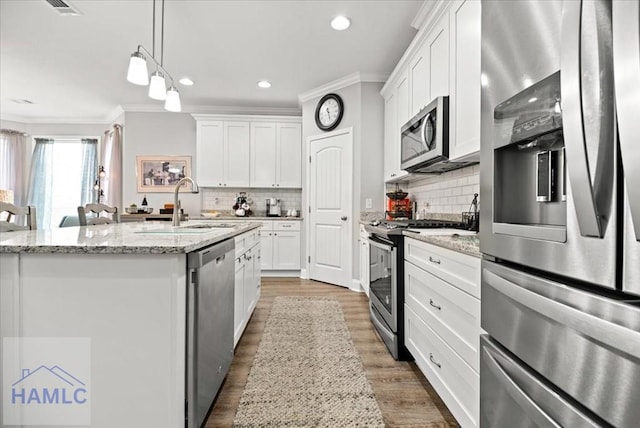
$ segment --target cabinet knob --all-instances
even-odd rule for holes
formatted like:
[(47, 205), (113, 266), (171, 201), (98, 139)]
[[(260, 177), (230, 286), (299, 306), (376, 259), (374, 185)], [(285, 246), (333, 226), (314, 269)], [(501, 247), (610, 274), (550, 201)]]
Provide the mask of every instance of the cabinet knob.
[(341, 219), (342, 221), (346, 221), (347, 220), (347, 216), (342, 216)]
[(276, 184), (277, 187), (279, 187), (279, 184)]

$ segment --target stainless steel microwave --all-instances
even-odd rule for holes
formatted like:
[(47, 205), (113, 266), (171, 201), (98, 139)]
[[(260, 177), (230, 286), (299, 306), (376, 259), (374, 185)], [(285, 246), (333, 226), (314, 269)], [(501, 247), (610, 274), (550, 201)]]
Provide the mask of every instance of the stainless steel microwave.
[(421, 110), (401, 128), (401, 169), (414, 173), (439, 173), (463, 167), (476, 162), (449, 162), (449, 96), (441, 96), (436, 98)]

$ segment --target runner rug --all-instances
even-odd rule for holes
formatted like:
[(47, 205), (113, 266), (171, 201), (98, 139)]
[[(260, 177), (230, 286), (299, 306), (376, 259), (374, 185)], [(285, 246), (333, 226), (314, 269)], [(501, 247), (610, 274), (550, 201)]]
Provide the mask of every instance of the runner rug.
[(336, 298), (310, 297), (276, 297), (244, 389), (234, 421), (234, 427), (384, 427), (382, 415), (365, 374), (360, 358), (351, 339), (340, 304)]

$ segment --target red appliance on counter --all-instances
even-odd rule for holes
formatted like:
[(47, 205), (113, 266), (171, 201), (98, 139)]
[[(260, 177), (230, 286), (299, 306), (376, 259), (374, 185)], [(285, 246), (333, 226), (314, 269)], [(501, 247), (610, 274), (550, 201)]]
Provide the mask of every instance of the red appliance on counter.
[(412, 219), (412, 211), (411, 202), (408, 197), (408, 193), (401, 190), (397, 184), (395, 191), (386, 193), (387, 197), (388, 197), (386, 211), (386, 220), (403, 219)]

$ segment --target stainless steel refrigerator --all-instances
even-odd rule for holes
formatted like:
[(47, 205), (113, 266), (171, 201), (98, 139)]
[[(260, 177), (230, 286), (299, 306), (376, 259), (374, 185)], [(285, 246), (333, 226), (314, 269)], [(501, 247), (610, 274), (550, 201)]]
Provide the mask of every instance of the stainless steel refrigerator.
[(638, 0), (603, 1), (597, 0), (482, 1), (481, 235), (482, 267), (482, 327), (488, 334), (481, 337), (481, 427), (584, 426), (636, 427), (640, 421), (640, 6)]

